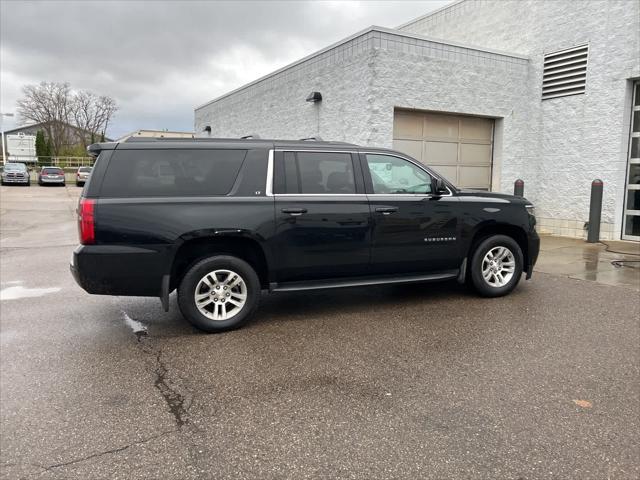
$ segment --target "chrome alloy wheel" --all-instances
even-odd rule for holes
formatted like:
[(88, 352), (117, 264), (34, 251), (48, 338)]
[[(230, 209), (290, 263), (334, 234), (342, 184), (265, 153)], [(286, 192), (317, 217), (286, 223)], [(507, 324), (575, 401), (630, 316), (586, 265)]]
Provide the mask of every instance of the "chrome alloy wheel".
[(485, 281), (488, 285), (497, 288), (503, 287), (509, 283), (513, 276), (515, 271), (515, 258), (513, 253), (507, 247), (497, 246), (488, 251), (484, 257), (482, 263), (482, 274)]
[(233, 317), (241, 311), (247, 300), (247, 287), (243, 278), (235, 272), (229, 270), (220, 269), (211, 272), (205, 275), (198, 283), (195, 289), (194, 300), (199, 312), (211, 320), (225, 321)]

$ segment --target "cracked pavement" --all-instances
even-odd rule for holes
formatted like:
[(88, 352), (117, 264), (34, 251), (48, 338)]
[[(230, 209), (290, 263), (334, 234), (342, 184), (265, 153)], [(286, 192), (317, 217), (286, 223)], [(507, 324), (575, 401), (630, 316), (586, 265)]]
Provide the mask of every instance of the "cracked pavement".
[(538, 272), (506, 299), (482, 300), (455, 284), (399, 286), (263, 296), (261, 311), (244, 329), (219, 335), (198, 333), (181, 318), (173, 295), (170, 312), (164, 313), (158, 299), (89, 296), (74, 284), (66, 266), (77, 239), (73, 210), (79, 188), (1, 187), (0, 290), (17, 286), (35, 296), (0, 301), (0, 479), (56, 479), (363, 478), (514, 478), (634, 479), (640, 477), (640, 302), (636, 288), (606, 285)]

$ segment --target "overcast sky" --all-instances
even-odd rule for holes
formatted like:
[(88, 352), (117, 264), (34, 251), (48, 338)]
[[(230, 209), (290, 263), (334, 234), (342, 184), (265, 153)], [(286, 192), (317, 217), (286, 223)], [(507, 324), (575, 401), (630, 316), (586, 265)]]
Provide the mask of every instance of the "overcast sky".
[[(15, 112), (15, 101), (20, 98), (22, 85), (44, 81), (69, 82), (73, 88), (90, 90), (97, 94), (114, 96), (120, 108), (108, 133), (113, 139), (130, 131), (144, 128), (192, 131), (193, 127), (193, 111), (195, 107), (371, 25), (393, 27), (447, 4), (451, 0), (407, 1), (208, 1), (14, 1), (0, 0), (0, 83), (2, 112)], [(3, 128), (8, 129), (19, 124), (19, 119), (4, 117)]]

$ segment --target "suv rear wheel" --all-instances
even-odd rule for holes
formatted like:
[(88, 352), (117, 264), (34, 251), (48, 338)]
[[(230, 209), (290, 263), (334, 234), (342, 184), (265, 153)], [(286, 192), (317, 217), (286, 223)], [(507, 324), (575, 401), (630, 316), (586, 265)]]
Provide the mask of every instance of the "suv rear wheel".
[(482, 241), (474, 251), (471, 263), (471, 280), (476, 290), (482, 295), (488, 297), (496, 297), (508, 294), (517, 286), (523, 271), (523, 254), (518, 244), (513, 238), (503, 235), (494, 235)]
[(248, 319), (258, 306), (261, 289), (258, 277), (253, 268), (245, 261), (233, 256), (220, 255), (207, 258), (199, 261), (189, 268), (182, 280), (178, 289), (178, 302), (180, 310), (186, 319), (196, 327), (208, 332), (219, 332), (238, 328)]

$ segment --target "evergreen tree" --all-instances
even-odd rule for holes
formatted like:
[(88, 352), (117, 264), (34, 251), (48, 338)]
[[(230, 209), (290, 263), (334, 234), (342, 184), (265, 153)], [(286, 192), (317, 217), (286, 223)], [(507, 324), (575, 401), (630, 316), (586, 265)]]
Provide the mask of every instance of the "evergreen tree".
[(44, 132), (41, 130), (39, 130), (36, 135), (35, 143), (36, 155), (38, 158), (41, 157), (48, 156), (47, 149), (47, 143), (45, 139)]

